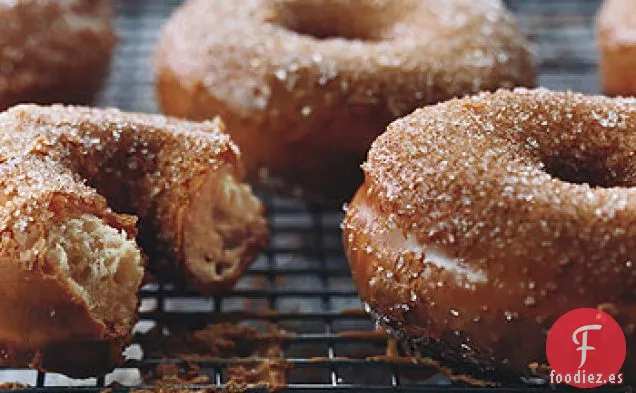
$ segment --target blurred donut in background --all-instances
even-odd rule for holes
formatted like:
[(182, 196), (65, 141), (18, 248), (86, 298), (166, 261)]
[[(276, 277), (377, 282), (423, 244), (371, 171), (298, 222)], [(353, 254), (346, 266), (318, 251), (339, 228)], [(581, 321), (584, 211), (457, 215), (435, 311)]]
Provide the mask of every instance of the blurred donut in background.
[(597, 29), (597, 36), (599, 48), (601, 53), (600, 60), (600, 70), (603, 89), (606, 94), (613, 95), (631, 96), (636, 95), (636, 2), (632, 0), (606, 0), (598, 14)]
[(111, 56), (116, 40), (113, 29), (111, 3), (107, 0), (17, 0), (0, 2), (0, 111), (19, 103), (55, 103), (82, 104), (91, 102), (101, 87), (107, 73)]
[(529, 45), (513, 17), (498, 0), (454, 0), (450, 1), (416, 0), (395, 1), (385, 0), (347, 1), (341, 0), (250, 0), (235, 2), (220, 0), (190, 0), (175, 12), (163, 30), (156, 52), (157, 91), (162, 109), (166, 114), (193, 119), (207, 119), (220, 115), (242, 151), (250, 177), (269, 186), (319, 203), (340, 204), (349, 198), (362, 179), (359, 168), (372, 141), (390, 121), (424, 105), (482, 90), (493, 90), (500, 87), (531, 86), (535, 84), (535, 70)]

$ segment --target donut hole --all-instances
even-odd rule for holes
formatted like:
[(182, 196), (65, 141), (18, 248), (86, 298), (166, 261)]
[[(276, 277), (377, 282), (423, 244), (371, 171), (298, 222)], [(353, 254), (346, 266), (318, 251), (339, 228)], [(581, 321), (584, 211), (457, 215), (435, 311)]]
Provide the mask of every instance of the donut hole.
[(607, 188), (627, 186), (626, 181), (626, 177), (622, 175), (622, 171), (615, 168), (608, 168), (604, 163), (602, 159), (581, 161), (562, 159), (548, 160), (545, 164), (546, 172), (555, 178), (567, 183), (581, 185), (586, 184), (594, 188)]
[(331, 24), (327, 21), (322, 19), (317, 15), (308, 15), (301, 20), (295, 19), (286, 21), (283, 25), (285, 28), (299, 34), (322, 40), (329, 39), (341, 39), (365, 41), (378, 41), (381, 39), (369, 29), (355, 29), (354, 26), (344, 26), (337, 24)]
[(248, 262), (249, 250), (253, 245), (254, 239), (263, 238), (262, 233), (266, 228), (262, 214), (262, 204), (253, 196), (250, 186), (238, 183), (234, 176), (225, 172), (209, 175), (193, 196), (189, 207), (184, 225), (184, 245), (185, 261), (189, 265), (189, 269), (201, 284), (213, 288), (221, 283), (230, 284), (239, 277), (243, 266)]
[(273, 2), (275, 10), (274, 23), (296, 33), (318, 39), (333, 39), (338, 38), (350, 40), (369, 41), (380, 41), (386, 39), (386, 34), (403, 13), (407, 11), (413, 2), (391, 1), (367, 2), (361, 2), (337, 0), (278, 0)]
[(69, 286), (87, 305), (90, 311), (107, 325), (116, 328), (130, 328), (135, 319), (137, 303), (137, 291), (142, 279), (143, 273), (142, 255), (134, 240), (128, 238), (126, 234), (106, 224), (99, 218), (93, 215), (88, 214), (62, 221), (48, 233), (46, 260), (50, 272), (61, 271), (67, 280)]

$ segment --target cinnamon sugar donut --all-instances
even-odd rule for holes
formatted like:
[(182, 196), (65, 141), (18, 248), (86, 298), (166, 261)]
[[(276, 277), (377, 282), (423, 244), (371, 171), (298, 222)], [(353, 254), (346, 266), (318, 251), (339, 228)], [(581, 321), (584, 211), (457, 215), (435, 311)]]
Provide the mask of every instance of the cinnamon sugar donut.
[(599, 12), (597, 24), (598, 34), (598, 44), (601, 52), (600, 63), (601, 77), (604, 91), (608, 94), (630, 96), (636, 95), (636, 50), (636, 3), (632, 0), (606, 0)]
[(223, 132), (219, 122), (191, 123), (162, 117), (76, 107), (22, 105), (0, 114), (0, 218), (0, 310), (0, 365), (35, 367), (81, 377), (104, 373), (120, 362), (122, 349), (131, 340), (130, 332), (137, 318), (137, 292), (143, 273), (143, 257), (135, 238), (152, 261), (169, 260), (171, 270), (187, 277), (203, 291), (214, 292), (230, 287), (265, 244), (267, 235), (262, 206), (247, 186), (240, 183), (242, 173), (237, 148)]
[(539, 90), (519, 89), (482, 94), (421, 109), (392, 123), (373, 144), (364, 167), (365, 181), (346, 211), (343, 238), (355, 282), (369, 310), (421, 354), (435, 358), (460, 373), (491, 381), (516, 381), (546, 364), (546, 333), (558, 317), (577, 307), (603, 308), (621, 324), (627, 339), (627, 357), (623, 371), (628, 382), (634, 383), (636, 364), (636, 199), (636, 101)]
[(390, 121), (422, 105), (482, 90), (534, 84), (535, 76), (530, 49), (515, 21), (499, 0), (455, 0), (442, 2), (431, 0), (366, 0), (362, 1), (326, 0), (188, 0), (172, 17), (164, 28), (156, 52), (157, 89), (162, 109), (167, 114), (194, 119), (207, 119), (220, 114), (244, 154), (249, 175), (275, 186), (282, 184), (286, 190), (317, 202), (342, 203), (361, 181), (359, 167), (371, 142)]
[(0, 0), (0, 79), (0, 110), (22, 102), (51, 103), (86, 103), (91, 101), (99, 89), (106, 75), (115, 40), (112, 23), (112, 12), (109, 0)]

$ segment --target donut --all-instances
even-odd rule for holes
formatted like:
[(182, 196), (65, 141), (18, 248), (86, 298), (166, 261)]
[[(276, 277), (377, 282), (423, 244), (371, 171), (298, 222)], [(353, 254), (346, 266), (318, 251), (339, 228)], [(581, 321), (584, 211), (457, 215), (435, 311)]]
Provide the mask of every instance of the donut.
[(98, 91), (107, 73), (110, 57), (116, 41), (112, 24), (112, 12), (109, 0), (12, 0), (0, 2), (0, 86), (0, 109), (4, 110), (13, 105), (24, 102), (81, 104), (90, 102)]
[(570, 310), (583, 307), (603, 309), (619, 322), (627, 338), (627, 358), (623, 368), (627, 382), (634, 383), (636, 364), (636, 186), (636, 101), (521, 88), (481, 94), (420, 109), (390, 124), (385, 132), (373, 143), (363, 167), (365, 180), (346, 210), (343, 226), (343, 240), (352, 274), (366, 309), (417, 353), (433, 358), (461, 375), (467, 375), (483, 381), (514, 383), (546, 367), (546, 333), (557, 319)]
[(636, 4), (630, 0), (606, 0), (599, 11), (597, 23), (597, 39), (600, 52), (600, 70), (603, 89), (607, 94), (629, 96), (636, 95), (636, 76), (633, 71), (636, 67)]
[(232, 2), (221, 0), (189, 0), (174, 13), (162, 32), (155, 55), (158, 96), (163, 113), (203, 121), (219, 114), (227, 124), (233, 138), (244, 153), (248, 177), (252, 182), (320, 204), (339, 205), (351, 196), (361, 181), (360, 166), (371, 143), (393, 119), (406, 114), (420, 106), (473, 92), (520, 85), (531, 86), (535, 84), (535, 71), (529, 46), (512, 16), (498, 0), (402, 0), (349, 1), (345, 0), (249, 0)]
[(0, 295), (0, 365), (19, 367), (28, 365), (39, 369), (60, 372), (76, 377), (85, 377), (107, 372), (120, 362), (122, 349), (131, 339), (131, 330), (137, 318), (137, 293), (143, 274), (146, 255), (152, 262), (168, 260), (174, 273), (183, 275), (204, 292), (210, 293), (229, 288), (267, 242), (267, 231), (261, 203), (254, 197), (249, 186), (241, 183), (242, 170), (239, 153), (219, 121), (200, 123), (186, 122), (155, 115), (128, 114), (112, 109), (101, 110), (79, 107), (20, 105), (0, 114), (0, 285), (3, 289)]

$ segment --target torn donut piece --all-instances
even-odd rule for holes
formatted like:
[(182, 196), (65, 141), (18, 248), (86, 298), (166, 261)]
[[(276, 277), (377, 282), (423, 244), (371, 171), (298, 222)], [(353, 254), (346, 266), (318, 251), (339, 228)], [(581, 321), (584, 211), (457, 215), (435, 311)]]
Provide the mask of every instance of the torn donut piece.
[(12, 366), (30, 366), (81, 377), (105, 373), (120, 362), (122, 349), (130, 340), (130, 332), (137, 319), (137, 292), (142, 280), (144, 253), (154, 260), (169, 262), (151, 267), (155, 270), (168, 267), (171, 274), (178, 273), (207, 294), (229, 289), (266, 244), (268, 236), (262, 205), (247, 186), (241, 183), (242, 170), (238, 150), (222, 130), (221, 122), (193, 123), (157, 116), (124, 113), (113, 109), (104, 110), (76, 107), (22, 105), (0, 114), (0, 278), (4, 289), (0, 296), (0, 307), (7, 312), (0, 322), (0, 364)]

